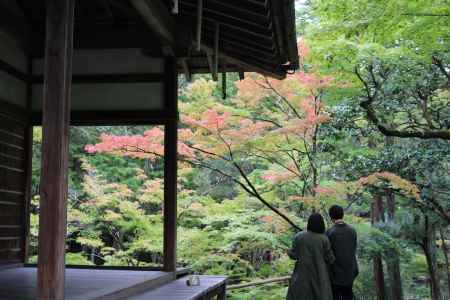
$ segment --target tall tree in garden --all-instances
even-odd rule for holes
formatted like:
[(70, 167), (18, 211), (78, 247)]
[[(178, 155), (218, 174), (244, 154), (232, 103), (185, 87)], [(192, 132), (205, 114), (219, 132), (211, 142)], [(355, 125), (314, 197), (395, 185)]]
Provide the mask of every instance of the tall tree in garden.
[[(384, 277), (382, 257), (378, 253), (373, 259), (373, 265), (374, 279), (377, 297), (377, 300), (386, 300), (385, 282)], [(371, 218), (372, 225), (376, 225), (378, 223), (383, 221), (383, 212), (384, 214), (382, 197), (379, 193), (375, 193), (371, 208), (371, 212), (372, 220)]]
[[(391, 258), (387, 263), (387, 268), (389, 275), (391, 283), (390, 290), (390, 294), (392, 299), (396, 299), (403, 300), (403, 291), (401, 274), (400, 265), (400, 259), (398, 255), (393, 254)], [(396, 194), (390, 189), (386, 189), (385, 194), (387, 215), (387, 222), (392, 224), (396, 222), (395, 217), (397, 203), (396, 202)]]
[(375, 170), (389, 170), (415, 183), (421, 191), (423, 202), (417, 210), (409, 209), (419, 220), (415, 237), (421, 239), (421, 247), (427, 257), (427, 263), (432, 284), (429, 288), (434, 299), (440, 299), (439, 283), (436, 279), (436, 255), (428, 255), (435, 252), (435, 244), (426, 242), (432, 240), (433, 226), (436, 231), (439, 218), (448, 224), (448, 198), (443, 197), (446, 189), (441, 182), (449, 182), (448, 169), (450, 127), (449, 57), (450, 41), (448, 34), (450, 30), (449, 16), (450, 8), (445, 1), (420, 1), (399, 0), (377, 1), (312, 0), (308, 4), (310, 19), (306, 18), (306, 36), (310, 37), (315, 64), (324, 72), (332, 72), (337, 80), (348, 83), (347, 105), (359, 106), (370, 126), (366, 126), (365, 131), (371, 127), (383, 135), (402, 139), (385, 148), (373, 147), (378, 153), (372, 160), (371, 167)]
[(416, 137), (423, 139), (439, 138), (446, 140), (450, 140), (450, 131), (448, 117), (450, 113), (450, 104), (449, 90), (450, 76), (449, 72), (450, 58), (449, 54), (450, 42), (448, 34), (450, 30), (449, 16), (450, 10), (447, 1), (418, 1), (400, 0), (378, 1), (359, 1), (327, 0), (325, 1), (311, 1), (311, 13), (314, 17), (307, 30), (314, 38), (313, 49), (323, 68), (333, 72), (339, 77), (355, 84), (355, 93), (359, 103), (366, 113), (366, 117), (385, 135), (406, 138)]

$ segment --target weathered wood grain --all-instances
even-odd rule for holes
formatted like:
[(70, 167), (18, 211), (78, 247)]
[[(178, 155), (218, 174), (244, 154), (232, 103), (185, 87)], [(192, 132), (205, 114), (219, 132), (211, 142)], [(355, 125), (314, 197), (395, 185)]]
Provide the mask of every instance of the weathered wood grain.
[(39, 225), (38, 290), (37, 299), (64, 299), (66, 218), (67, 217), (68, 163), (69, 127), (71, 80), (71, 65), (73, 46), (74, 0), (47, 0), (46, 5), (46, 39), (43, 110), (43, 127), (40, 212)]
[[(65, 298), (69, 300), (114, 299), (130, 299), (131, 295), (135, 295), (149, 289), (155, 289), (171, 281), (172, 277), (172, 273), (157, 271), (140, 271), (118, 270), (75, 269), (69, 268), (66, 271), (65, 294)], [(0, 270), (0, 299), (8, 299), (31, 300), (36, 299), (37, 275), (36, 268), (21, 268), (4, 270)]]

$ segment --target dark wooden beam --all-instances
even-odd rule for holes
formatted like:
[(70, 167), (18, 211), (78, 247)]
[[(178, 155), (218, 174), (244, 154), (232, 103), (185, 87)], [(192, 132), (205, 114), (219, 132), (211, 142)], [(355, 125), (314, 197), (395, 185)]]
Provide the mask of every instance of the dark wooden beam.
[[(259, 40), (268, 42), (272, 42), (273, 37), (272, 36), (272, 31), (268, 29), (264, 30), (259, 29), (257, 30), (252, 30), (250, 29), (246, 26), (240, 26), (239, 24), (231, 23), (225, 23), (220, 23), (220, 25), (226, 30), (231, 30), (237, 33), (237, 35), (242, 34), (244, 34), (250, 37), (255, 39), (256, 38)], [(206, 16), (203, 16), (203, 22), (204, 26), (208, 26), (209, 27), (214, 28), (215, 24), (218, 23), (216, 20)]]
[(241, 81), (245, 79), (245, 75), (244, 71), (240, 71), (238, 72), (239, 76), (239, 80), (241, 80)]
[(192, 76), (190, 68), (188, 63), (188, 59), (186, 58), (182, 58), (180, 59), (184, 74), (185, 74), (186, 81), (191, 82), (192, 80)]
[[(74, 49), (108, 49), (141, 48), (152, 52), (161, 53), (161, 46), (158, 39), (145, 23), (142, 21), (135, 24), (80, 24), (75, 27), (74, 38)], [(43, 29), (36, 25), (32, 37), (32, 53), (34, 58), (42, 58), (44, 55), (44, 39), (45, 33)]]
[(28, 78), (27, 74), (26, 74), (13, 66), (4, 61), (0, 59), (0, 71), (3, 71), (16, 78), (17, 79), (18, 79), (25, 82), (29, 79)]
[(222, 98), (225, 99), (227, 98), (227, 74), (228, 73), (224, 72), (222, 74)]
[(284, 1), (275, 1), (272, 5), (271, 15), (273, 23), (274, 30), (273, 31), (274, 35), (274, 39), (276, 46), (276, 52), (285, 63), (287, 61), (287, 57), (285, 49), (285, 45), (286, 43), (284, 39), (284, 32), (288, 29), (283, 27), (283, 9)]
[[(27, 122), (28, 121), (26, 116), (27, 116), (26, 112), (24, 109), (17, 106), (8, 102), (4, 101), (0, 99), (0, 118), (6, 118), (14, 120), (14, 121), (26, 126)], [(2, 124), (1, 121), (0, 124)]]
[[(83, 83), (141, 83), (164, 82), (164, 74), (152, 73), (146, 73), (144, 74), (100, 74), (78, 75), (72, 75), (72, 83), (76, 84)], [(32, 76), (32, 83), (37, 84), (42, 83), (44, 80), (43, 76)]]
[[(200, 67), (190, 68), (191, 74), (209, 74), (211, 73), (209, 67), (207, 66), (203, 66), (205, 67)], [(228, 66), (227, 68), (227, 72), (232, 73), (238, 73), (240, 69), (239, 67), (235, 66)], [(225, 71), (223, 67), (221, 66), (220, 65), (218, 72), (219, 73), (221, 73)], [(182, 68), (178, 68), (179, 73), (180, 72), (184, 72)]]
[(202, 28), (203, 8), (203, 0), (197, 0), (196, 15), (196, 47), (197, 51), (200, 51), (201, 50), (201, 46)]
[(206, 52), (207, 60), (209, 69), (209, 73), (211, 73), (213, 80), (216, 81), (218, 80), (217, 73), (215, 70), (214, 57), (212, 53), (212, 50), (208, 49), (208, 50), (204, 52)]
[(65, 246), (67, 214), (68, 172), (68, 159), (71, 76), (71, 66), (73, 47), (73, 29), (75, 0), (46, 0), (46, 35), (45, 68), (43, 111), (43, 131), (40, 205), (37, 295), (39, 300), (58, 299), (64, 299), (65, 289)]
[(4, 1), (0, 1), (0, 27), (5, 30), (11, 33), (22, 42), (24, 50), (27, 48), (27, 43), (30, 32), (30, 28), (27, 20), (21, 11), (19, 6), (17, 5), (16, 1)]
[(176, 23), (173, 16), (170, 13), (166, 6), (159, 0), (129, 0), (132, 5), (133, 5), (144, 21), (149, 27), (157, 36), (163, 40), (163, 46), (175, 48), (176, 40)]
[(289, 5), (284, 6), (285, 13), (285, 17), (284, 19), (285, 23), (284, 28), (287, 28), (287, 35), (286, 46), (291, 70), (299, 69), (299, 56), (297, 42), (296, 24), (295, 11), (295, 0), (289, 0)]
[(175, 59), (167, 59), (166, 63), (165, 72), (167, 76), (165, 83), (165, 101), (167, 109), (176, 117), (165, 124), (164, 151), (164, 244), (164, 271), (175, 271), (177, 263), (177, 200), (177, 147), (178, 139), (177, 135), (178, 123), (178, 110), (177, 105), (178, 101), (177, 97), (178, 87), (176, 65)]
[[(206, 16), (219, 22), (224, 23), (233, 23), (238, 24), (242, 26), (247, 26), (252, 27), (263, 30), (266, 30), (271, 27), (271, 23), (267, 21), (261, 22), (255, 22), (245, 16), (233, 14), (228, 14), (223, 12), (219, 10), (215, 10), (207, 7), (203, 9)], [(192, 15), (195, 9), (194, 4), (189, 2), (182, 2), (182, 6), (183, 12)]]
[[(32, 183), (33, 167), (32, 163), (33, 153), (33, 127), (31, 123), (32, 91), (32, 84), (28, 79), (27, 86), (27, 94), (26, 113), (28, 121), (27, 124), (25, 140), (26, 144), (25, 149), (26, 153), (25, 164), (25, 174), (26, 178), (25, 183), (24, 214), (23, 221), (23, 233), (24, 237), (23, 246), (24, 251), (23, 254), (23, 259), (24, 263), (28, 262), (30, 251), (29, 253), (30, 237), (30, 223), (31, 211)], [(29, 74), (33, 74), (33, 65), (31, 55), (28, 56), (27, 73)]]
[[(228, 15), (233, 15), (246, 16), (253, 21), (262, 23), (268, 21), (269, 17), (269, 11), (267, 5), (255, 5), (246, 1), (240, 0), (229, 0), (225, 1), (219, 0), (207, 0), (204, 6), (216, 11), (220, 11)], [(182, 3), (191, 3), (197, 0), (183, 0)]]
[[(257, 39), (250, 35), (248, 35), (244, 32), (240, 32), (232, 29), (228, 29), (222, 33), (222, 38), (228, 41), (232, 41), (237, 43), (244, 44), (251, 46), (251, 47), (272, 52), (276, 50), (274, 44), (272, 40), (263, 40)], [(205, 35), (214, 36), (214, 26), (211, 24), (205, 24), (203, 32)]]
[[(275, 70), (267, 68), (267, 66), (255, 60), (242, 57), (235, 54), (221, 53), (221, 57), (226, 60), (230, 63), (239, 66), (248, 71), (257, 72), (263, 75), (275, 78), (280, 80), (286, 78), (286, 73), (282, 70)], [(210, 46), (203, 45), (202, 48), (206, 53), (212, 53), (213, 51)]]
[[(247, 46), (244, 44), (236, 44), (230, 43), (226, 40), (224, 40), (221, 35), (220, 41), (221, 47), (221, 51), (226, 53), (230, 52), (239, 54), (243, 56), (249, 57), (253, 57), (257, 59), (262, 61), (266, 61), (270, 65), (274, 65), (279, 61), (279, 57), (275, 54), (253, 49), (252, 47)], [(206, 39), (204, 39), (204, 44), (209, 45), (214, 45), (214, 39), (209, 37)]]
[[(168, 121), (174, 119), (173, 114), (166, 110), (143, 111), (71, 111), (71, 125), (76, 126), (108, 126), (131, 125), (163, 125)], [(33, 125), (38, 126), (42, 125), (42, 114), (38, 112), (33, 112), (31, 119)]]
[(220, 42), (220, 25), (215, 23), (214, 47), (214, 61), (213, 74), (213, 78), (217, 81), (219, 65), (219, 58), (220, 48), (219, 50)]
[(114, 22), (114, 14), (112, 13), (111, 4), (109, 1), (110, 0), (100, 0), (100, 4), (103, 8), (106, 13), (111, 21)]

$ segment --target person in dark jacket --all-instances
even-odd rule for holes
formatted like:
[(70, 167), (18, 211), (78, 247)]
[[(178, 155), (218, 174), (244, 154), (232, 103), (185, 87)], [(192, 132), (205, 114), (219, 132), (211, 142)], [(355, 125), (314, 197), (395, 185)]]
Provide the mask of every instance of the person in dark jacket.
[(334, 224), (326, 233), (330, 241), (335, 258), (335, 260), (331, 267), (331, 278), (334, 300), (353, 300), (353, 283), (359, 272), (356, 255), (357, 243), (357, 235), (354, 229), (343, 221), (344, 211), (342, 207), (334, 204), (329, 210), (329, 216)]
[(290, 283), (286, 299), (289, 300), (332, 300), (333, 298), (330, 279), (329, 266), (334, 262), (334, 258), (330, 243), (328, 239), (325, 235), (325, 224), (323, 218), (320, 214), (315, 213), (310, 216), (307, 225), (307, 232), (301, 232), (296, 234), (291, 251), (289, 252), (289, 256), (296, 261), (294, 271)]

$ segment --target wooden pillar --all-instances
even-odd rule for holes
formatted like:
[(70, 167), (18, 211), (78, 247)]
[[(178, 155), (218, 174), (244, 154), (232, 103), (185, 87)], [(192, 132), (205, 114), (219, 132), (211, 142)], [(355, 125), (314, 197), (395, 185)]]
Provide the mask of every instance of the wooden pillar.
[(46, 38), (44, 84), (43, 111), (42, 127), (43, 131), (41, 178), (38, 267), (38, 299), (64, 299), (65, 267), (65, 248), (67, 205), (68, 175), (68, 154), (71, 80), (71, 67), (73, 43), (74, 0), (46, 0)]
[(176, 62), (174, 58), (167, 58), (165, 66), (165, 97), (166, 109), (169, 113), (169, 117), (165, 124), (164, 153), (164, 271), (176, 271), (176, 256), (177, 234), (177, 145), (178, 141), (177, 137), (178, 117), (177, 100), (178, 83), (177, 79)]

